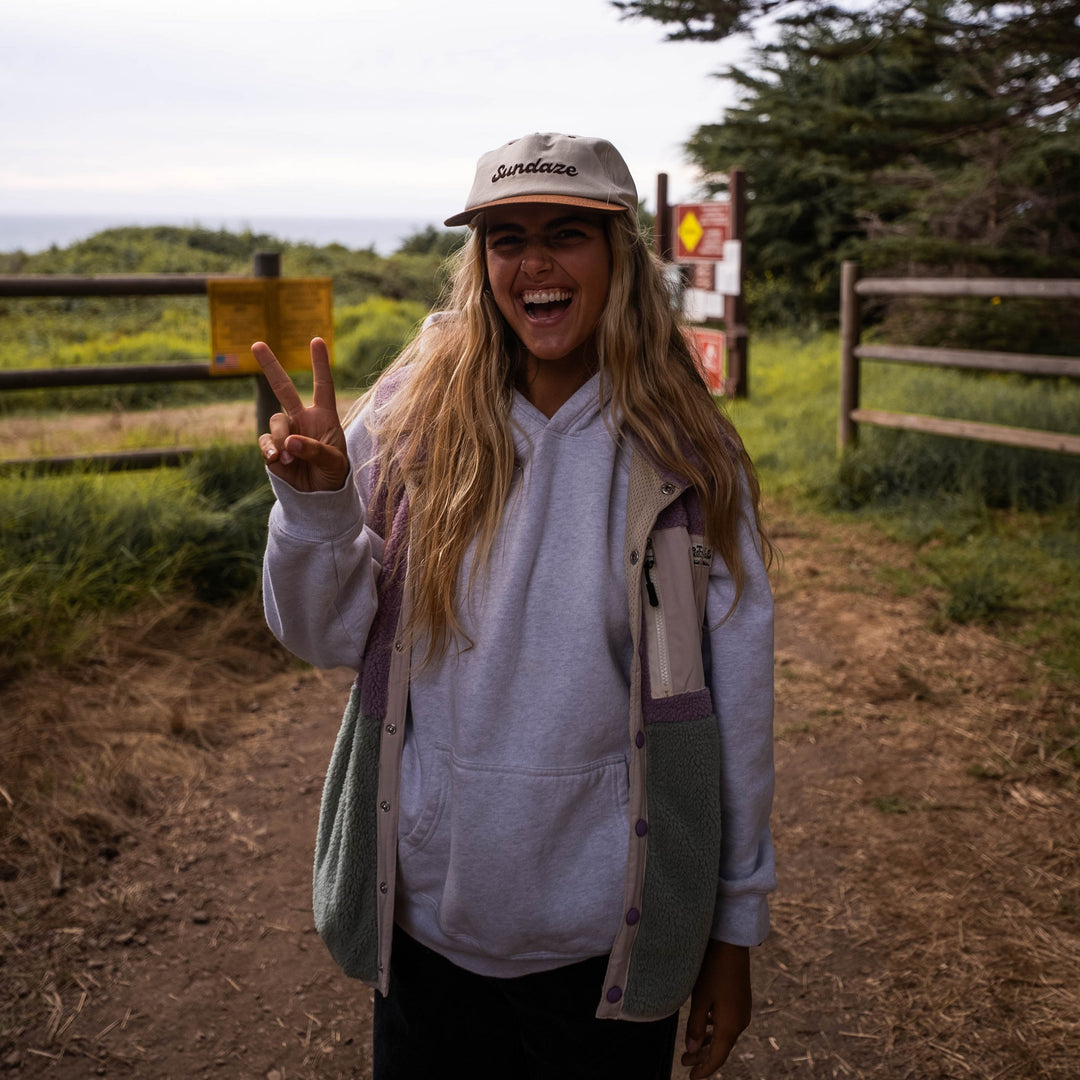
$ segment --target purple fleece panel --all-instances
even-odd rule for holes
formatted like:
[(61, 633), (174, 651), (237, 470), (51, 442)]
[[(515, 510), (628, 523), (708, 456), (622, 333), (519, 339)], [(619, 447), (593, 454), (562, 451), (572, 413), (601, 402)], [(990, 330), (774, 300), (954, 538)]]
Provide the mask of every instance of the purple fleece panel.
[[(364, 715), (381, 719), (386, 715), (390, 665), (401, 604), (407, 555), (403, 550), (408, 534), (408, 498), (404, 492), (394, 510), (392, 523), (386, 531), (387, 501), (384, 487), (375, 498), (370, 514), (371, 525), (385, 537), (382, 574), (378, 586), (378, 608), (370, 630), (364, 653), (363, 669), (360, 675)], [(372, 487), (377, 486), (374, 477)], [(399, 551), (403, 557), (398, 561)]]
[(687, 493), (685, 493), (661, 511), (651, 531), (660, 531), (680, 527), (689, 529), (689, 519), (687, 503)]

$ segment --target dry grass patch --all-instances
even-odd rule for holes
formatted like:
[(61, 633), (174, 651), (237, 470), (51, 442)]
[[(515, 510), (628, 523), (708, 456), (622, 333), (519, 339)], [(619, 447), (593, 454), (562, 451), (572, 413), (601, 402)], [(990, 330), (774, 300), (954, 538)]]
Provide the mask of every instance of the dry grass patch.
[(0, 758), (4, 763), (0, 826), (0, 897), (17, 913), (26, 897), (61, 892), (72, 880), (95, 872), (94, 864), (114, 858), (127, 835), (145, 819), (175, 805), (207, 769), (207, 753), (234, 739), (250, 709), (258, 682), (291, 663), (266, 630), (256, 599), (228, 607), (214, 607), (183, 601), (145, 606), (111, 622), (89, 657), (74, 670), (35, 672), (2, 691), (4, 725), (0, 732)]

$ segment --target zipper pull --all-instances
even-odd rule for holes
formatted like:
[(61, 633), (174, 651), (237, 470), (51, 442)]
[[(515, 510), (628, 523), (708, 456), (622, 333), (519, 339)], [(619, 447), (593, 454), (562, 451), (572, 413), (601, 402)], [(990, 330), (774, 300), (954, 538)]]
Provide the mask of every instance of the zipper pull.
[(659, 607), (659, 599), (654, 585), (651, 579), (649, 571), (655, 564), (655, 558), (653, 552), (651, 538), (647, 540), (646, 549), (646, 553), (644, 563), (644, 570), (645, 582), (650, 605), (654, 607)]

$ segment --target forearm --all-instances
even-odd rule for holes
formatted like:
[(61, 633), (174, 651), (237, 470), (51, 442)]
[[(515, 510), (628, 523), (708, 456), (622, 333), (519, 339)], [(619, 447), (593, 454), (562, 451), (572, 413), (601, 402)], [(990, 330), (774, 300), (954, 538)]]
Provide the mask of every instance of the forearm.
[(773, 749), (773, 602), (767, 574), (757, 549), (751, 527), (746, 521), (739, 541), (744, 569), (744, 586), (738, 607), (719, 625), (715, 625), (729, 607), (735, 591), (724, 567), (715, 568), (710, 583), (708, 613), (713, 629), (709, 639), (711, 686), (721, 741), (721, 809), (723, 828), (721, 861), (716, 905), (711, 935), (714, 939), (742, 946), (759, 944), (768, 932), (768, 895), (775, 887), (774, 855), (769, 824), (774, 788)]
[(273, 481), (278, 500), (271, 512), (267, 547), (263, 567), (264, 609), (268, 625), (277, 638), (296, 655), (318, 667), (358, 667), (377, 604), (376, 584), (380, 570), (382, 539), (364, 525), (364, 508), (350, 475), (343, 490), (332, 492), (300, 493), (277, 480)]

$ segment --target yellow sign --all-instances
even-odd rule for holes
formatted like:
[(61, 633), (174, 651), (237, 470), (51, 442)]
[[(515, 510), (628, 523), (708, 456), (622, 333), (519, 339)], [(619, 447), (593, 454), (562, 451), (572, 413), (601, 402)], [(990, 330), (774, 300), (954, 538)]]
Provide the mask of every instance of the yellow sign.
[(310, 371), (309, 343), (313, 336), (323, 337), (333, 357), (332, 278), (259, 278), (210, 280), (207, 286), (210, 309), (212, 355), (210, 367), (212, 373), (256, 373), (260, 370), (250, 351), (251, 343), (262, 340), (269, 344), (284, 368), (289, 371)]
[(693, 253), (704, 234), (704, 230), (694, 213), (690, 211), (685, 214), (678, 227), (678, 234), (687, 252)]

